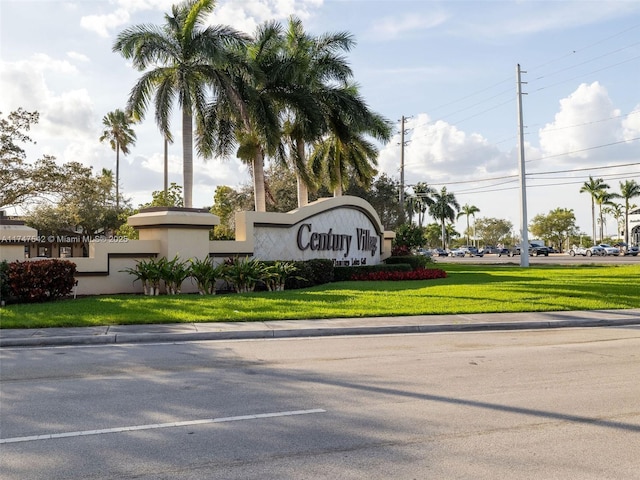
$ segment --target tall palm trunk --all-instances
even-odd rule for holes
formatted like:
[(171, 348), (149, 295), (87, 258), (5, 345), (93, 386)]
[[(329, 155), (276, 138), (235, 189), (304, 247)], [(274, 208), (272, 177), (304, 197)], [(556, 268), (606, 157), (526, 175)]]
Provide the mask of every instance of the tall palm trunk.
[(192, 121), (193, 123), (191, 108), (183, 105), (182, 120), (183, 150), (183, 168), (184, 190), (184, 206), (187, 208), (192, 208), (193, 176), (193, 130)]
[(164, 191), (165, 201), (168, 197), (168, 140), (166, 136), (164, 138)]
[(596, 242), (596, 226), (595, 205), (595, 201), (592, 195), (592, 232), (593, 238), (592, 236), (592, 241), (595, 246)]
[[(296, 169), (297, 187), (298, 207), (304, 206), (308, 204), (308, 188), (303, 179), (300, 171)], [(297, 152), (301, 168), (305, 163), (305, 157), (304, 142), (298, 140), (296, 143)]]
[(334, 197), (341, 197), (343, 194), (343, 190), (341, 177), (340, 179), (339, 177), (338, 182), (334, 189), (334, 194), (333, 192)]
[(255, 198), (255, 212), (266, 212), (266, 199), (265, 188), (264, 165), (263, 151), (259, 147), (254, 155), (253, 164), (254, 196)]
[(119, 211), (119, 158), (120, 144), (117, 140), (116, 145), (116, 182), (115, 180), (116, 186), (116, 211), (120, 212)]

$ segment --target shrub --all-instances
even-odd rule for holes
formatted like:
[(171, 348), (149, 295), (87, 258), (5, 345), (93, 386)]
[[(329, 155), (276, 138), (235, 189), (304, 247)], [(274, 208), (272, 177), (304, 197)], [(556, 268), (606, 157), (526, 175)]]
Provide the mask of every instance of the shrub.
[(276, 261), (276, 262), (264, 264), (264, 276), (263, 280), (266, 286), (269, 291), (281, 291), (285, 289), (285, 284), (287, 279), (294, 276), (297, 271), (297, 268), (293, 262), (286, 262)]
[(190, 264), (186, 261), (180, 261), (177, 255), (176, 255), (173, 260), (169, 261), (164, 258), (160, 259), (161, 277), (164, 282), (165, 282), (166, 288), (168, 294), (177, 294), (181, 293), (182, 284), (190, 275)]
[(313, 259), (306, 262), (309, 266), (311, 270), (311, 281), (313, 285), (319, 285), (329, 283), (334, 281), (334, 268), (332, 260), (324, 259)]
[(160, 286), (160, 282), (162, 274), (162, 268), (161, 261), (151, 258), (148, 260), (136, 260), (136, 266), (132, 268), (129, 267), (119, 271), (128, 273), (136, 277), (133, 281), (133, 283), (139, 280), (141, 281), (143, 288), (144, 295), (159, 295)]
[(426, 268), (436, 263), (430, 258), (422, 255), (411, 255), (407, 256), (392, 256), (388, 258), (384, 261), (386, 265), (403, 264), (407, 264), (411, 265), (413, 269), (422, 268)]
[(56, 259), (46, 259), (33, 261), (13, 262), (8, 265), (8, 282), (10, 291), (9, 295), (14, 297), (20, 302), (40, 302), (58, 299), (70, 294), (75, 284), (76, 265), (72, 261)]
[(225, 275), (225, 279), (234, 286), (234, 290), (238, 293), (245, 293), (253, 291), (257, 283), (263, 281), (267, 276), (265, 269), (265, 264), (255, 259), (234, 257), (234, 259), (230, 259), (226, 262)]
[(3, 260), (0, 264), (0, 301), (8, 301), (10, 296), (10, 289), (8, 279), (8, 272), (9, 266), (7, 261)]
[(425, 280), (441, 278), (446, 278), (447, 275), (445, 271), (440, 269), (431, 269), (419, 268), (409, 271), (383, 271), (362, 273), (353, 275), (351, 280), (362, 281), (371, 281), (382, 280), (389, 281), (412, 280)]
[(205, 260), (194, 259), (190, 259), (191, 264), (190, 271), (191, 278), (196, 281), (198, 292), (202, 295), (216, 293), (216, 280), (225, 278), (225, 272), (226, 268), (225, 264), (214, 265), (211, 259), (208, 256)]
[(410, 256), (411, 252), (410, 247), (409, 247), (405, 245), (397, 245), (392, 247), (392, 251), (391, 252), (392, 256)]
[(285, 284), (285, 288), (288, 290), (306, 288), (314, 285), (313, 280), (314, 274), (313, 269), (308, 261), (296, 261), (293, 262), (296, 269), (296, 275), (286, 279)]

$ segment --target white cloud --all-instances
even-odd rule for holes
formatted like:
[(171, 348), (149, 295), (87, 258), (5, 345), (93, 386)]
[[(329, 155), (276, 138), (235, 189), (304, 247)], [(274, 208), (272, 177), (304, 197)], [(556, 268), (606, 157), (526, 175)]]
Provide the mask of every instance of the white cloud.
[[(241, 31), (249, 33), (253, 32), (257, 25), (267, 20), (283, 20), (291, 15), (295, 15), (304, 20), (309, 18), (313, 11), (322, 6), (324, 0), (228, 0), (227, 2), (219, 1), (208, 21), (212, 24), (220, 24), (229, 25)], [(105, 38), (115, 29), (131, 21), (134, 14), (141, 11), (154, 10), (168, 13), (176, 0), (117, 0), (115, 4), (119, 7), (111, 13), (82, 16), (80, 23), (83, 28), (92, 31)]]
[(41, 122), (43, 126), (47, 127), (51, 133), (65, 135), (71, 138), (79, 133), (87, 133), (92, 132), (94, 128), (93, 109), (93, 104), (87, 89), (81, 89), (64, 92), (62, 94), (48, 98), (41, 113)]
[[(482, 176), (495, 172), (515, 167), (509, 156), (488, 143), (487, 139), (476, 133), (469, 134), (441, 120), (432, 122), (427, 114), (419, 114), (408, 121), (406, 127), (412, 131), (404, 140), (410, 140), (405, 149), (405, 179), (408, 184), (419, 182), (436, 183)], [(380, 169), (392, 176), (398, 177), (400, 165), (400, 138), (399, 134), (381, 150), (379, 161)]]
[(594, 82), (590, 85), (582, 84), (569, 96), (560, 100), (560, 109), (556, 114), (553, 122), (546, 125), (539, 132), (541, 149), (544, 156), (567, 154), (568, 158), (579, 158), (584, 159), (596, 156), (587, 149), (621, 140), (620, 120), (615, 118), (620, 116), (620, 110), (615, 109), (606, 89), (598, 82)]
[(88, 62), (90, 61), (89, 57), (83, 54), (74, 51), (71, 51), (67, 52), (67, 55), (70, 59), (82, 62)]
[(122, 8), (118, 8), (115, 12), (107, 14), (93, 15), (83, 16), (80, 21), (80, 25), (87, 30), (92, 31), (105, 38), (109, 37), (109, 31), (130, 21), (130, 12)]
[(419, 30), (426, 30), (440, 25), (448, 20), (449, 15), (443, 12), (436, 12), (429, 15), (417, 15), (413, 13), (407, 13), (397, 17), (388, 17), (375, 21), (371, 29), (370, 33), (379, 39), (385, 39), (395, 38), (404, 33)]
[(303, 20), (308, 19), (314, 11), (322, 6), (324, 0), (230, 0), (224, 3), (220, 2), (209, 20), (214, 24), (225, 24), (247, 33), (253, 33), (257, 25), (268, 20), (284, 20), (293, 14)]
[(625, 141), (630, 141), (635, 138), (640, 137), (640, 104), (638, 104), (628, 116), (622, 121), (623, 133), (623, 137)]

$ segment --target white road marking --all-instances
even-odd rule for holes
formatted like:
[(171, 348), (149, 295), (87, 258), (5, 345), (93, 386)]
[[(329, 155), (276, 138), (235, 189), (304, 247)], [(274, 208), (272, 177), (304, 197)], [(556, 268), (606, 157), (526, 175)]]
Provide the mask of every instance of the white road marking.
[(93, 430), (38, 435), (0, 439), (0, 444), (25, 442), (63, 438), (126, 432), (155, 429), (187, 426), (248, 420), (299, 415), (303, 415), (317, 413), (326, 413), (325, 409), (310, 409), (308, 410), (303, 410), (255, 414), (238, 416), (175, 422), (132, 426)]

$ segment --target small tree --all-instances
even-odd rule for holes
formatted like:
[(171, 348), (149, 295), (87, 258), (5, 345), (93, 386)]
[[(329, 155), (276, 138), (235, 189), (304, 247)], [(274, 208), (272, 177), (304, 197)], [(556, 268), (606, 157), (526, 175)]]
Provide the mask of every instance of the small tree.
[(412, 223), (400, 225), (396, 231), (396, 235), (393, 241), (393, 247), (394, 255), (399, 253), (410, 254), (411, 249), (423, 246), (425, 242), (424, 233), (423, 229), (413, 224)]
[(573, 210), (569, 209), (556, 208), (546, 215), (540, 214), (535, 216), (529, 226), (529, 229), (533, 235), (545, 241), (562, 249), (568, 238), (575, 234), (578, 230), (575, 217)]
[(483, 241), (485, 245), (490, 245), (495, 246), (501, 243), (508, 243), (510, 234), (513, 228), (511, 221), (495, 218), (483, 217), (476, 220), (475, 224), (476, 228), (476, 233)]

